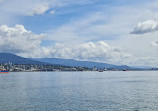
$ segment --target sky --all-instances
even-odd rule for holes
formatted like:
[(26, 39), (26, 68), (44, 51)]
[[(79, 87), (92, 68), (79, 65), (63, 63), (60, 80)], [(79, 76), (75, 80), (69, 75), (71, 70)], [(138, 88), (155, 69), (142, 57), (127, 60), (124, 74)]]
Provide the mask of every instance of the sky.
[(23, 57), (36, 58), (60, 58), (80, 60), (93, 61), (114, 64), (118, 65), (141, 66), (158, 66), (158, 57), (157, 59), (158, 51), (158, 0), (89, 0), (22, 0), (0, 0), (0, 52), (7, 52), (16, 54)]

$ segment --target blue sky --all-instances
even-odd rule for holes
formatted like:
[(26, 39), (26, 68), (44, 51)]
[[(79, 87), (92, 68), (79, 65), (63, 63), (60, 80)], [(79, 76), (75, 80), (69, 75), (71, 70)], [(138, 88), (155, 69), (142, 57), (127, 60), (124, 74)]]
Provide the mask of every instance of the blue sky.
[[(132, 0), (97, 0), (93, 0), (93, 2), (90, 1), (90, 3), (82, 4), (72, 4), (61, 7), (57, 7), (51, 8), (45, 12), (45, 13), (41, 15), (31, 16), (25, 16), (21, 17), (18, 23), (21, 24), (25, 25), (26, 29), (29, 29), (36, 33), (39, 33), (44, 32), (50, 29), (51, 28), (55, 28), (67, 23), (71, 22), (71, 20), (81, 18), (89, 14), (101, 11), (104, 11), (104, 14), (110, 16), (108, 15), (116, 14), (110, 10), (113, 7), (121, 6), (136, 5), (139, 3), (137, 2), (141, 3), (141, 0), (136, 2)], [(55, 10), (55, 14), (51, 14), (49, 13), (53, 10)], [(106, 9), (102, 10), (102, 7), (106, 7)], [(39, 26), (40, 28), (40, 29), (38, 28)], [(13, 24), (15, 24), (14, 22)]]
[(158, 37), (157, 39), (158, 31), (158, 7), (157, 9), (158, 2), (155, 0), (86, 0), (77, 0), (79, 1), (71, 0), (22, 0), (24, 1), (16, 0), (0, 0), (0, 39), (2, 40), (0, 43), (0, 52), (10, 52), (21, 56), (28, 57), (51, 57), (71, 59), (96, 61), (100, 62), (111, 63), (120, 65), (124, 64), (132, 66), (134, 65), (141, 66), (153, 66), (158, 65), (158, 61), (157, 57), (158, 51)]

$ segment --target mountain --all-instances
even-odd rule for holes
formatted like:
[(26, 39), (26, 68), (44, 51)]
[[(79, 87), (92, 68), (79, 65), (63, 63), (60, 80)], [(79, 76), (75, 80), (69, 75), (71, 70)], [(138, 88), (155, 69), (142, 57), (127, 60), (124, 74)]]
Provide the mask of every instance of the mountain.
[(95, 62), (85, 61), (79, 61), (71, 59), (67, 59), (53, 58), (34, 58), (33, 60), (41, 61), (42, 62), (46, 62), (51, 64), (62, 65), (67, 66), (78, 67), (82, 67), (95, 68), (93, 67), (100, 68), (108, 68), (123, 69), (135, 69), (125, 65), (120, 66), (104, 63)]
[(47, 64), (56, 65), (67, 66), (78, 67), (82, 67), (95, 68), (93, 67), (100, 68), (105, 68), (112, 69), (112, 68), (116, 69), (120, 69), (120, 70), (124, 69), (128, 69), (133, 70), (137, 68), (132, 68), (128, 66), (125, 65), (119, 66), (111, 64), (103, 63), (96, 62), (84, 61), (79, 61), (71, 59), (67, 59), (53, 58), (32, 58), (28, 59), (30, 58), (25, 58), (9, 53), (0, 53), (0, 63), (7, 63), (12, 62), (14, 64), (25, 64), (40, 65), (49, 65)]
[(34, 60), (26, 58), (21, 57), (10, 53), (0, 53), (0, 63), (7, 63), (12, 62), (14, 64), (29, 64), (36, 65), (34, 64), (41, 65), (45, 65), (49, 63), (46, 63)]

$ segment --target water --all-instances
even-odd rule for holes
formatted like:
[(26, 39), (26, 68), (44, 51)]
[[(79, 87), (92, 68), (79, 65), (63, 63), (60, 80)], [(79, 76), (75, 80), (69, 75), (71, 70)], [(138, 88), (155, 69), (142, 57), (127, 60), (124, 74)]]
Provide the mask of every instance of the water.
[(4, 74), (0, 74), (0, 111), (158, 111), (158, 72), (151, 71), (141, 72), (142, 71), (134, 72), (129, 72), (24, 72)]

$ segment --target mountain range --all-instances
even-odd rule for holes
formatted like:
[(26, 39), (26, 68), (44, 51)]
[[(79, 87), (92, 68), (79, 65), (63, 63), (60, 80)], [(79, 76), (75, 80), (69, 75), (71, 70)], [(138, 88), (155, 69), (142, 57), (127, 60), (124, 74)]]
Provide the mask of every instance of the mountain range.
[(26, 58), (21, 57), (10, 53), (0, 53), (0, 63), (9, 63), (10, 62), (14, 64), (30, 64), (35, 65), (35, 64), (39, 65), (40, 64), (44, 64), (45, 65), (49, 63), (46, 63), (34, 60)]
[(103, 69), (104, 68), (108, 68), (123, 69), (134, 69), (130, 67), (125, 65), (119, 66), (111, 64), (103, 63), (96, 62), (86, 61), (79, 61), (71, 59), (67, 59), (53, 58), (35, 58), (32, 60), (35, 60), (48, 63), (58, 65), (70, 66), (75, 67), (83, 67), (94, 68), (94, 67)]
[(14, 64), (29, 64), (36, 65), (34, 64), (41, 65), (49, 65), (47, 64), (56, 65), (68, 66), (75, 67), (82, 67), (95, 68), (93, 67), (100, 68), (119, 69), (128, 69), (130, 70), (135, 69), (137, 68), (128, 67), (130, 66), (122, 65), (120, 66), (111, 64), (103, 63), (96, 62), (86, 61), (79, 61), (71, 59), (67, 59), (53, 58), (24, 58), (11, 53), (0, 53), (0, 63), (7, 63), (12, 62)]

